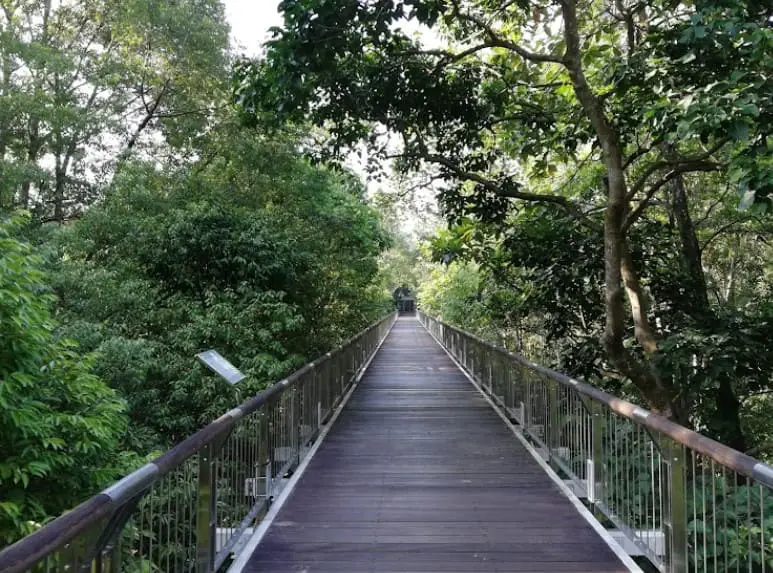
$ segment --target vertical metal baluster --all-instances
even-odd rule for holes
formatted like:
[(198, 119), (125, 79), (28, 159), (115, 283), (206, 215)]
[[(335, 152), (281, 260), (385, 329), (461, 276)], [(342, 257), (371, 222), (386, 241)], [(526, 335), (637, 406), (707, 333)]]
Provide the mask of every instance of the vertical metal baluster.
[(214, 559), (214, 533), (213, 528), (215, 516), (216, 492), (216, 467), (214, 463), (215, 450), (211, 442), (202, 447), (199, 457), (198, 499), (197, 518), (197, 533), (196, 537), (197, 547), (197, 562), (199, 571), (203, 573), (210, 573), (213, 567)]
[(748, 541), (747, 555), (748, 563), (748, 569), (749, 573), (753, 573), (753, 539), (754, 537), (752, 533), (753, 523), (753, 512), (751, 502), (751, 481), (748, 475), (745, 479), (747, 503), (746, 502), (747, 511), (747, 515), (746, 519), (747, 523)]
[(678, 573), (686, 571), (688, 567), (687, 548), (687, 523), (685, 457), (685, 447), (667, 438), (666, 449), (670, 454), (670, 459), (668, 476), (668, 499), (670, 523), (670, 543), (673, 553), (671, 559), (671, 571)]
[(166, 558), (166, 571), (170, 572), (171, 546), (171, 530), (173, 526), (173, 522), (171, 514), (171, 502), (173, 494), (172, 488), (173, 486), (172, 479), (166, 478), (167, 484), (166, 513), (165, 511), (166, 522), (166, 542), (165, 546)]
[(762, 569), (762, 573), (765, 573), (766, 569), (765, 540), (765, 528), (764, 505), (765, 502), (764, 497), (764, 491), (762, 486), (760, 484), (759, 488), (760, 504), (760, 548)]
[(612, 425), (612, 429), (610, 445), (610, 451), (612, 455), (612, 462), (614, 466), (612, 478), (610, 485), (611, 490), (610, 493), (611, 509), (613, 513), (620, 514), (619, 501), (619, 463), (618, 436), (618, 420), (616, 415), (611, 415)]
[(655, 467), (657, 472), (656, 490), (658, 495), (657, 500), (660, 529), (663, 537), (662, 552), (661, 550), (664, 567), (670, 567), (669, 557), (670, 551), (668, 548), (669, 540), (666, 521), (667, 517), (665, 513), (666, 509), (665, 504), (666, 501), (664, 472), (665, 464), (664, 456), (668, 456), (668, 453), (659, 448), (656, 453), (657, 458), (657, 463)]
[[(735, 531), (738, 532), (739, 530), (738, 501), (737, 495), (733, 495), (734, 504), (733, 502), (734, 509), (735, 521)], [(736, 573), (739, 573), (740, 569), (741, 556), (740, 547), (740, 540), (736, 543), (737, 547), (735, 548), (736, 554)], [(737, 494), (738, 484), (738, 478), (737, 474), (734, 470), (732, 473), (732, 479), (733, 489), (737, 491), (733, 492)]]
[(642, 539), (642, 532), (646, 531), (646, 527), (642, 521), (643, 512), (642, 501), (643, 497), (642, 492), (640, 475), (646, 466), (646, 459), (644, 455), (644, 451), (641, 446), (642, 442), (642, 431), (640, 426), (634, 425), (635, 436), (634, 440), (635, 456), (634, 475), (633, 475), (635, 491), (635, 505), (636, 509), (634, 530), (638, 539)]
[(153, 554), (153, 544), (155, 535), (154, 518), (154, 509), (156, 498), (157, 487), (155, 484), (150, 490), (148, 495), (149, 497), (149, 521), (148, 530), (150, 534), (148, 555), (151, 566), (155, 564), (155, 560)]
[[(652, 505), (652, 516), (651, 527), (648, 527), (648, 531), (657, 532), (659, 528), (659, 525), (656, 520), (656, 514), (657, 510), (656, 506), (657, 494), (655, 485), (656, 471), (655, 473), (656, 459), (655, 444), (650, 437), (649, 443), (650, 467), (650, 489)], [(653, 553), (658, 554), (658, 553), (653, 547)], [(647, 506), (649, 511), (650, 506), (648, 502)]]
[(698, 569), (697, 548), (698, 548), (697, 531), (697, 508), (696, 489), (694, 481), (696, 474), (696, 453), (691, 450), (693, 484), (692, 488), (693, 510), (693, 523), (695, 526), (693, 529), (693, 549), (692, 553), (694, 558), (694, 571), (697, 573)]
[[(178, 555), (180, 550), (179, 543), (180, 528), (186, 526), (184, 518), (181, 518), (179, 510), (180, 508), (180, 502), (181, 492), (178, 490), (174, 498), (174, 520), (177, 525), (174, 529), (174, 534), (173, 555), (172, 560), (173, 564), (172, 569), (175, 573), (179, 572), (178, 561)], [(186, 491), (186, 476), (185, 472), (181, 470), (180, 474), (181, 478), (180, 481), (182, 485), (182, 495)]]
[(704, 570), (708, 571), (708, 554), (707, 541), (708, 543), (707, 534), (708, 530), (707, 513), (706, 486), (705, 474), (706, 466), (705, 460), (702, 460), (701, 467), (701, 487), (703, 503), (703, 556)]
[(628, 443), (629, 437), (628, 427), (630, 424), (627, 419), (621, 419), (621, 423), (623, 430), (620, 440), (621, 462), (621, 489), (622, 513), (624, 524), (630, 526), (631, 522), (631, 513), (629, 493), (628, 489), (629, 481), (628, 477), (630, 474), (629, 470), (630, 458), (629, 452), (630, 448)]
[(227, 525), (227, 536), (223, 540), (223, 544), (227, 543), (236, 533), (243, 514), (243, 504), (241, 500), (240, 491), (243, 486), (242, 479), (243, 448), (243, 442), (241, 438), (241, 424), (237, 424), (232, 431), (231, 438), (233, 442), (233, 458), (229, 460), (228, 464), (231, 468), (232, 477), (230, 487), (230, 496), (231, 515), (224, 518), (223, 528)]
[(723, 506), (722, 515), (722, 529), (725, 533), (725, 538), (724, 547), (722, 553), (724, 557), (723, 570), (727, 572), (727, 557), (728, 559), (727, 550), (727, 513), (729, 510), (727, 496), (727, 478), (725, 475), (725, 466), (720, 466), (720, 482), (722, 485), (722, 502)]
[(558, 453), (559, 432), (558, 411), (560, 406), (558, 402), (558, 393), (557, 384), (546, 378), (547, 388), (547, 419), (546, 432), (548, 452), (549, 458), (553, 463), (557, 467), (554, 457), (558, 457), (554, 453)]
[(713, 570), (717, 572), (717, 506), (716, 483), (716, 470), (713, 458), (710, 462), (713, 507), (712, 520), (713, 538)]
[(604, 425), (604, 413), (602, 409), (602, 405), (595, 401), (591, 403), (592, 411), (592, 454), (593, 472), (592, 481), (593, 501), (597, 504), (604, 501), (604, 495), (603, 486), (605, 477), (604, 464), (603, 439)]
[(151, 492), (149, 490), (148, 492), (139, 503), (139, 518), (138, 525), (139, 523), (138, 540), (139, 550), (138, 555), (140, 560), (144, 560), (144, 533), (146, 529), (145, 526), (145, 509), (146, 503), (149, 503), (150, 496)]

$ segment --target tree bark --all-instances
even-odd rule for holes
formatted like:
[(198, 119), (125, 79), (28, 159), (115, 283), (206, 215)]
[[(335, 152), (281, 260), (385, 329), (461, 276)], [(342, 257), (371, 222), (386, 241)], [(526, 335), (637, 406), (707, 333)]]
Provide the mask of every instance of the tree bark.
[[(691, 306), (694, 312), (705, 317), (713, 316), (710, 306), (707, 283), (702, 264), (702, 252), (697, 237), (695, 226), (689, 211), (689, 205), (683, 175), (679, 174), (668, 182), (671, 198), (671, 214), (680, 234), (681, 255), (685, 271), (688, 277), (690, 290), (692, 294)], [(665, 148), (667, 155), (671, 152), (670, 148)]]
[(141, 121), (130, 138), (122, 154), (121, 152), (120, 161), (127, 159), (132, 150), (135, 146), (140, 136), (153, 118), (156, 116), (156, 113), (170, 85), (170, 81), (166, 80), (161, 90), (150, 106), (146, 108), (146, 114)]
[(748, 444), (741, 423), (741, 403), (733, 386), (730, 376), (725, 376), (721, 379), (715, 398), (715, 420), (710, 430), (715, 434), (717, 440), (741, 452), (747, 452)]
[[(36, 117), (31, 117), (28, 128), (27, 159), (27, 163), (37, 163), (42, 146), (40, 138), (40, 120)], [(30, 205), (30, 199), (31, 181), (25, 180), (21, 186), (19, 197), (19, 206), (23, 209), (28, 209)]]
[[(5, 117), (0, 117), (0, 185), (5, 178), (4, 165), (8, 144), (8, 123)], [(8, 51), (4, 51), (1, 64), (2, 66), (2, 88), (0, 95), (7, 97), (11, 94), (11, 86), (12, 62)], [(3, 190), (0, 186), (0, 209), (6, 209), (6, 199), (10, 207), (13, 207), (15, 191), (12, 189), (6, 189), (7, 196), (3, 196)], [(6, 33), (11, 36), (11, 28), (13, 15), (9, 6), (3, 5), (3, 9), (7, 22)]]
[(605, 285), (606, 321), (603, 346), (614, 366), (634, 383), (653, 410), (674, 420), (684, 421), (684, 412), (677, 405), (671, 388), (666, 386), (651, 363), (639, 359), (624, 346), (626, 323), (624, 296), (628, 295), (631, 316), (635, 327), (635, 336), (647, 356), (652, 355), (658, 351), (657, 341), (647, 315), (646, 296), (633, 264), (624, 228), (629, 207), (622, 147), (618, 133), (606, 116), (602, 103), (591, 89), (584, 74), (581, 61), (581, 45), (575, 0), (561, 0), (566, 51), (563, 61), (571, 80), (576, 95), (591, 122), (602, 150), (607, 176), (607, 200), (604, 223)]
[[(689, 283), (688, 288), (691, 294), (691, 299), (688, 311), (693, 319), (703, 328), (711, 329), (718, 319), (710, 304), (707, 283), (702, 264), (702, 253), (692, 218), (689, 211), (689, 202), (683, 177), (680, 175), (671, 180), (669, 187), (671, 194), (671, 213), (679, 231), (680, 237), (681, 255)], [(741, 422), (741, 403), (732, 382), (732, 372), (720, 377), (719, 386), (715, 391), (714, 404), (714, 414), (708, 422), (708, 426), (714, 437), (723, 443), (742, 452), (746, 451), (748, 446)]]

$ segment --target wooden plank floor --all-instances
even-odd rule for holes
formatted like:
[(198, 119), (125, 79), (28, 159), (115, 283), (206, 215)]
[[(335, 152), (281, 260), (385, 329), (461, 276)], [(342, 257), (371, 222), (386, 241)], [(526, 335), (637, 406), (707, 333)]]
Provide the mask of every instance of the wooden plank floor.
[(482, 397), (413, 317), (400, 318), (345, 408), (246, 566), (245, 572), (465, 572), (488, 571), (615, 572), (627, 570), (547, 476)]

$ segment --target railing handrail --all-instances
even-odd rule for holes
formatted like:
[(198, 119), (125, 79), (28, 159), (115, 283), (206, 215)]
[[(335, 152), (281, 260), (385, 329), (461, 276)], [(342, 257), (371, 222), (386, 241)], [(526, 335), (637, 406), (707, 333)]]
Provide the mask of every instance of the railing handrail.
[(523, 356), (489, 342), (460, 328), (449, 324), (418, 310), (419, 313), (439, 323), (444, 327), (468, 337), (493, 350), (506, 355), (531, 369), (541, 373), (555, 381), (607, 406), (612, 411), (648, 429), (664, 434), (676, 442), (688, 447), (728, 468), (755, 480), (773, 489), (773, 467), (750, 456), (678, 424), (660, 415), (612, 395), (593, 386), (551, 369), (532, 362)]
[(80, 534), (132, 498), (141, 494), (155, 482), (166, 475), (186, 460), (201, 451), (202, 447), (220, 437), (225, 437), (238, 420), (255, 411), (268, 402), (284, 393), (307, 373), (330, 359), (393, 316), (393, 312), (372, 324), (334, 349), (317, 358), (216, 419), (171, 448), (154, 460), (144, 465), (95, 495), (58, 517), (41, 528), (0, 551), (0, 564), (3, 572), (25, 571), (47, 555), (73, 540)]

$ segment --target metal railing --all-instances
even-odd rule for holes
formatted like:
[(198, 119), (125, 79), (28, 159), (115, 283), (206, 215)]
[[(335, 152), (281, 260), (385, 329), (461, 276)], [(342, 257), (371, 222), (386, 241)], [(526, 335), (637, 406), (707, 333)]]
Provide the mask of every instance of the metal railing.
[(533, 363), (519, 355), (493, 345), (473, 335), (418, 312), (419, 320), (520, 428), (527, 439), (596, 511), (599, 518), (613, 523), (635, 547), (637, 553), (645, 556), (662, 572), (773, 572), (773, 467), (672, 422), (663, 417), (562, 374)]
[(109, 573), (124, 571), (141, 573), (164, 572), (207, 573), (219, 570), (248, 538), (283, 485), (283, 480), (296, 468), (325, 424), (393, 325), (397, 313), (392, 313), (337, 348), (217, 419), (153, 461), (0, 553), (0, 569), (3, 573), (40, 572), (74, 572)]

